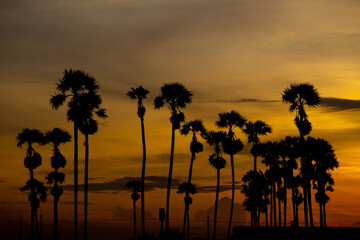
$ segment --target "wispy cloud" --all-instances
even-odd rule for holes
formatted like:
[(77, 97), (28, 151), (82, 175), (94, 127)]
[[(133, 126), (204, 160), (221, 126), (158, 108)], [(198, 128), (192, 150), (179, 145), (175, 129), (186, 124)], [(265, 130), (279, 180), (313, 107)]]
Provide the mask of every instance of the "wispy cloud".
[(234, 99), (220, 100), (220, 102), (235, 103), (267, 103), (280, 102), (280, 100), (261, 99), (251, 98), (241, 98), (237, 99)]
[(345, 99), (339, 98), (325, 97), (327, 98), (321, 98), (320, 105), (327, 109), (327, 110), (331, 112), (347, 110), (360, 110), (360, 100)]

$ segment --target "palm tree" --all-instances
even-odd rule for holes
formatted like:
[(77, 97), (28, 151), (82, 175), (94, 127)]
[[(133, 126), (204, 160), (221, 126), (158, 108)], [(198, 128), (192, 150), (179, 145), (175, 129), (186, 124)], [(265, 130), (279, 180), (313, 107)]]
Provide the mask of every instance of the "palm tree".
[[(192, 140), (190, 146), (191, 157), (190, 164), (188, 180), (187, 184), (191, 184), (192, 172), (193, 167), (193, 163), (196, 157), (196, 153), (199, 153), (203, 151), (203, 145), (197, 139), (197, 138), (196, 134), (200, 132), (200, 133), (204, 133), (206, 131), (202, 121), (198, 119), (189, 122), (183, 125), (180, 131), (182, 135), (188, 135), (191, 131), (192, 135)], [(185, 236), (186, 219), (189, 210), (189, 206), (187, 201), (185, 201), (184, 219), (183, 224), (183, 233)], [(184, 191), (186, 192), (186, 194), (185, 198), (189, 198), (189, 192)], [(188, 236), (189, 234), (189, 228), (188, 230)], [(189, 227), (189, 222), (188, 225)]]
[[(185, 206), (187, 206), (187, 210), (189, 209), (189, 207), (192, 203), (192, 199), (190, 196), (191, 193), (193, 195), (197, 193), (196, 187), (194, 184), (187, 182), (183, 182), (183, 183), (179, 185), (177, 193), (184, 194), (182, 193), (186, 193), (186, 195), (184, 199)], [(188, 211), (185, 211), (184, 221), (183, 226), (183, 234), (185, 238), (185, 231), (186, 221), (186, 217), (189, 218), (189, 212)], [(187, 239), (190, 239), (189, 223), (189, 219), (188, 220)]]
[(147, 94), (149, 93), (149, 91), (145, 89), (140, 85), (138, 88), (131, 88), (131, 90), (126, 94), (132, 99), (137, 99), (138, 101), (138, 105), (137, 114), (140, 119), (141, 125), (142, 142), (143, 154), (142, 168), (141, 177), (141, 205), (142, 227), (142, 234), (144, 237), (145, 233), (145, 204), (144, 183), (145, 179), (146, 159), (146, 150), (145, 137), (144, 118), (146, 109), (145, 108), (143, 104), (143, 99), (145, 99)]
[(87, 219), (88, 197), (88, 174), (89, 152), (89, 135), (92, 135), (96, 133), (98, 129), (98, 124), (96, 120), (93, 119), (95, 115), (101, 118), (107, 118), (106, 110), (100, 106), (102, 102), (101, 96), (96, 93), (98, 88), (92, 90), (88, 93), (84, 93), (79, 96), (79, 108), (81, 113), (81, 117), (79, 123), (79, 128), (80, 132), (84, 134), (85, 138), (85, 164), (84, 195), (84, 240), (88, 239), (87, 238)]
[(66, 68), (62, 77), (57, 84), (56, 90), (57, 90), (56, 94), (51, 97), (50, 102), (51, 106), (55, 109), (57, 109), (65, 103), (67, 98), (68, 100), (69, 98), (68, 105), (67, 117), (68, 121), (72, 121), (74, 125), (74, 239), (77, 240), (78, 238), (78, 216), (77, 212), (78, 192), (78, 129), (80, 124), (81, 118), (82, 113), (80, 108), (79, 97), (81, 94), (96, 90), (98, 86), (95, 82), (95, 80), (92, 76), (85, 72), (80, 70), (67, 70)]
[(238, 128), (242, 129), (246, 122), (246, 119), (237, 112), (232, 111), (227, 113), (219, 113), (219, 118), (216, 122), (216, 124), (219, 128), (223, 128), (228, 129), (227, 136), (222, 143), (223, 144), (224, 152), (230, 155), (231, 166), (232, 178), (232, 195), (229, 222), (227, 233), (227, 239), (229, 239), (231, 230), (233, 211), (234, 206), (235, 190), (234, 156), (234, 155), (239, 152), (243, 149), (243, 145), (240, 139), (237, 139), (234, 132), (234, 128), (238, 127)]
[[(272, 132), (271, 127), (267, 124), (264, 122), (259, 120), (254, 122), (250, 121), (249, 121), (245, 123), (245, 128), (244, 126), (243, 131), (248, 137), (248, 143), (253, 144), (253, 146), (254, 146), (260, 142), (259, 135), (265, 135)], [(252, 153), (254, 157), (254, 169), (255, 173), (257, 171), (257, 167), (256, 160), (257, 156), (254, 151)]]
[(180, 128), (180, 123), (184, 121), (186, 116), (180, 110), (186, 108), (187, 104), (191, 103), (192, 99), (192, 93), (185, 87), (179, 83), (171, 83), (169, 84), (164, 84), (161, 88), (161, 94), (155, 98), (154, 103), (155, 109), (159, 109), (164, 106), (165, 103), (167, 103), (171, 112), (170, 122), (172, 123), (172, 131), (171, 144), (170, 159), (168, 179), (167, 187), (166, 210), (165, 223), (166, 227), (166, 231), (169, 231), (169, 214), (170, 194), (172, 178), (173, 162), (174, 157), (175, 135), (175, 130)]
[(334, 180), (329, 172), (329, 171), (339, 167), (339, 164), (335, 155), (335, 153), (332, 147), (326, 140), (318, 138), (314, 143), (314, 147), (312, 151), (312, 157), (315, 162), (314, 187), (314, 189), (317, 189), (317, 193), (315, 195), (315, 200), (319, 203), (320, 217), (320, 227), (326, 226), (326, 220), (325, 205), (329, 200), (329, 198), (325, 191), (333, 191)]
[(137, 179), (133, 179), (135, 180), (131, 180), (126, 183), (126, 186), (128, 189), (132, 189), (131, 199), (133, 200), (133, 228), (134, 240), (136, 240), (136, 202), (140, 197), (141, 196), (137, 193), (141, 190), (141, 181)]
[[(294, 121), (299, 131), (300, 137), (300, 142), (304, 142), (304, 136), (308, 135), (312, 129), (311, 124), (308, 119), (308, 115), (306, 114), (305, 107), (315, 108), (320, 102), (320, 98), (318, 90), (310, 83), (304, 83), (300, 84), (291, 84), (289, 88), (286, 88), (282, 94), (282, 101), (287, 104), (289, 104), (289, 111), (294, 112), (295, 110), (296, 115)], [(303, 190), (304, 196), (304, 208), (305, 226), (308, 227), (308, 210), (310, 217), (310, 226), (313, 226), (311, 202), (310, 185), (310, 181), (307, 176), (303, 176), (304, 178), (304, 186)], [(301, 157), (301, 161), (304, 162), (304, 157)], [(309, 203), (309, 209), (307, 208)]]
[(214, 153), (213, 154), (209, 156), (209, 161), (210, 165), (214, 167), (217, 171), (217, 180), (216, 195), (215, 199), (214, 216), (214, 221), (213, 240), (216, 240), (216, 231), (217, 215), (218, 201), (220, 186), (220, 170), (226, 167), (226, 161), (222, 156), (222, 152), (220, 147), (222, 143), (227, 136), (226, 132), (220, 131), (208, 131), (210, 132), (205, 132), (202, 134), (207, 143), (215, 149), (213, 149)]
[(63, 189), (58, 185), (64, 182), (65, 178), (64, 173), (58, 171), (59, 168), (64, 168), (66, 164), (66, 159), (61, 153), (59, 149), (60, 144), (63, 144), (71, 140), (71, 136), (68, 132), (58, 128), (54, 128), (53, 130), (46, 132), (45, 136), (48, 144), (51, 144), (53, 148), (53, 155), (51, 158), (51, 165), (54, 169), (46, 178), (48, 184), (54, 184), (54, 188), (50, 191), (54, 198), (54, 240), (58, 240), (58, 211), (57, 204), (59, 199), (63, 192)]
[[(25, 128), (19, 133), (16, 138), (17, 142), (17, 147), (21, 148), (25, 145), (27, 146), (26, 155), (24, 162), (25, 167), (29, 169), (30, 175), (30, 180), (28, 181), (26, 186), (28, 186), (30, 190), (29, 198), (31, 209), (31, 237), (34, 238), (35, 224), (34, 226), (35, 216), (36, 196), (35, 191), (36, 183), (34, 179), (34, 170), (41, 165), (41, 155), (34, 150), (33, 144), (43, 145), (47, 144), (45, 138), (42, 132), (36, 129), (31, 129)], [(25, 190), (28, 188), (24, 189)]]

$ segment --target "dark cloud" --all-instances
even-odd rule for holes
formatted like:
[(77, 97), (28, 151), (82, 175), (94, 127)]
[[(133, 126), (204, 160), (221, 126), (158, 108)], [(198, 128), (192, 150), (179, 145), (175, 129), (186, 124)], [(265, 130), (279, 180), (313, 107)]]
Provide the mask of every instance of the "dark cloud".
[[(200, 193), (205, 193), (216, 192), (216, 186), (196, 186), (197, 192)], [(220, 185), (219, 191), (221, 192), (228, 191), (232, 189), (232, 185), (231, 184), (228, 184), (224, 185)], [(235, 189), (240, 189), (240, 186), (236, 185), (235, 184)]]
[[(226, 197), (219, 199), (218, 206), (218, 214), (217, 219), (219, 222), (224, 221), (228, 221), (229, 217), (230, 210), (231, 204), (231, 199), (227, 197)], [(233, 218), (233, 222), (236, 223), (242, 223), (246, 222), (247, 219), (245, 211), (243, 205), (238, 203), (234, 204)], [(212, 220), (214, 217), (214, 206), (209, 207), (211, 208), (206, 209), (202, 209), (198, 210), (195, 214), (195, 219), (198, 221), (206, 221), (208, 215)]]
[(321, 98), (320, 105), (327, 109), (328, 111), (333, 112), (347, 110), (360, 110), (360, 100), (345, 99), (328, 97), (326, 98)]
[(235, 99), (223, 100), (220, 102), (237, 103), (265, 103), (280, 102), (280, 100), (269, 100), (263, 99), (247, 98), (241, 98), (239, 99)]
[[(126, 176), (127, 177), (118, 178), (113, 180), (97, 183), (89, 183), (88, 186), (89, 191), (97, 192), (120, 191), (128, 191), (128, 190), (125, 186), (128, 181), (134, 179), (134, 177), (130, 177)], [(163, 189), (167, 188), (167, 177), (163, 176), (149, 176), (145, 178), (146, 183), (145, 187), (145, 191), (149, 191), (157, 189)], [(177, 188), (177, 186), (182, 182), (178, 179), (174, 178), (172, 180), (172, 186), (173, 188)], [(63, 186), (64, 190), (73, 191), (73, 185), (65, 185)], [(79, 191), (83, 191), (84, 187), (83, 183), (82, 185), (79, 185)]]

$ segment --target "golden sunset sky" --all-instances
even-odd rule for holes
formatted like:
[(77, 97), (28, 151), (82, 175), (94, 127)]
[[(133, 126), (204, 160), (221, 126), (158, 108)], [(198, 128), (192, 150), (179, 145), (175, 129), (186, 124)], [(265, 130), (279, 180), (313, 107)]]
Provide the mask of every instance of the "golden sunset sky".
[[(16, 148), (16, 135), (24, 128), (36, 128), (45, 131), (58, 127), (72, 131), (72, 124), (66, 120), (66, 105), (57, 111), (51, 108), (49, 101), (65, 69), (81, 69), (93, 75), (100, 85), (100, 93), (110, 118), (101, 121), (98, 133), (90, 138), (90, 168), (89, 221), (115, 221), (130, 217), (132, 204), (129, 191), (125, 190), (124, 184), (128, 178), (140, 176), (142, 156), (141, 147), (140, 122), (136, 114), (136, 103), (125, 95), (131, 88), (141, 85), (151, 91), (145, 103), (146, 110), (145, 123), (148, 158), (146, 174), (153, 187), (146, 192), (146, 209), (157, 224), (158, 208), (166, 206), (166, 183), (170, 150), (171, 127), (167, 108), (155, 110), (152, 103), (164, 83), (181, 82), (193, 93), (193, 101), (184, 112), (187, 120), (202, 119), (209, 130), (216, 130), (215, 123), (219, 112), (235, 110), (251, 121), (262, 120), (272, 126), (274, 132), (260, 140), (279, 140), (287, 135), (299, 135), (293, 120), (294, 116), (281, 101), (281, 92), (292, 83), (310, 82), (318, 89), (323, 100), (319, 107), (307, 111), (314, 128), (310, 136), (325, 138), (333, 145), (340, 165), (333, 173), (335, 184), (327, 209), (328, 226), (360, 226), (360, 2), (355, 0), (332, 0), (324, 1), (302, 0), (230, 0), (226, 1), (190, 0), (82, 0), (74, 1), (64, 0), (44, 1), (5, 0), (0, 2), (0, 110), (0, 220), (17, 220), (21, 213), (24, 219), (29, 218), (30, 210), (26, 194), (19, 191), (30, 176), (23, 164), (25, 149)], [(215, 199), (216, 171), (208, 163), (210, 148), (206, 147), (204, 152), (199, 154), (194, 164), (193, 183), (204, 189), (194, 196), (190, 212), (190, 219), (203, 221), (203, 212), (213, 207)], [(67, 158), (65, 190), (59, 205), (59, 219), (72, 220), (73, 214), (73, 142), (62, 146), (62, 152)], [(173, 176), (174, 187), (187, 178), (190, 159), (189, 145), (192, 137), (177, 134)], [(243, 151), (235, 157), (235, 172), (237, 182), (253, 166), (252, 158), (247, 144)], [(173, 190), (171, 196), (170, 227), (180, 227), (184, 206), (182, 197)], [(35, 177), (42, 181), (50, 170), (51, 146), (36, 147), (43, 157), (43, 163), (35, 172)], [(47, 202), (40, 206), (45, 219), (52, 220), (52, 197), (49, 193)], [(240, 211), (235, 213), (234, 224), (249, 224), (249, 218)], [(79, 183), (83, 184), (83, 136), (80, 136), (80, 170)], [(221, 184), (229, 185), (231, 180), (230, 165), (222, 171)], [(314, 222), (318, 222), (318, 205), (313, 201)], [(238, 189), (235, 202), (241, 205), (244, 198)], [(238, 130), (237, 136), (246, 144), (246, 136)], [(220, 198), (229, 197), (231, 191), (221, 191)], [(78, 194), (82, 202), (83, 191)], [(293, 219), (290, 211), (287, 219)], [(83, 210), (80, 203), (79, 212)]]

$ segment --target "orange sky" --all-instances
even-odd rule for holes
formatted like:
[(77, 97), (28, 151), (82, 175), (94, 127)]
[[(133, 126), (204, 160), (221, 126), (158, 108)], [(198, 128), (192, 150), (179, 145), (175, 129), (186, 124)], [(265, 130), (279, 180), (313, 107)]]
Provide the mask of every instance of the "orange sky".
[[(23, 128), (38, 128), (45, 131), (58, 126), (71, 131), (71, 124), (66, 121), (66, 109), (52, 110), (49, 103), (50, 96), (55, 93), (55, 84), (65, 68), (82, 69), (93, 75), (99, 82), (104, 106), (108, 111), (109, 118), (101, 122), (99, 132), (90, 138), (90, 182), (114, 186), (117, 179), (139, 176), (141, 164), (140, 124), (136, 114), (136, 103), (127, 98), (126, 91), (141, 84), (150, 91), (145, 119), (148, 153), (147, 176), (167, 176), (171, 128), (167, 109), (153, 110), (153, 100), (164, 83), (180, 81), (194, 93), (193, 101), (185, 111), (187, 120), (201, 118), (208, 129), (215, 129), (214, 123), (219, 112), (235, 110), (250, 120), (263, 120), (272, 126), (274, 132), (261, 140), (278, 140), (285, 136), (298, 134), (287, 106), (280, 102), (281, 92), (293, 82), (312, 82), (326, 101), (316, 109), (308, 111), (313, 127), (312, 136), (325, 138), (334, 146), (340, 167), (334, 171), (335, 185), (327, 211), (329, 225), (359, 225), (360, 219), (360, 161), (359, 157), (360, 131), (359, 99), (360, 85), (360, 2), (353, 0), (336, 0), (324, 1), (297, 0), (253, 1), (247, 0), (213, 1), (117, 0), (95, 1), (50, 1), (38, 0), (27, 2), (18, 0), (0, 2), (0, 27), (2, 34), (0, 41), (0, 108), (3, 113), (0, 119), (0, 218), (17, 220), (20, 212), (25, 216), (30, 212), (26, 196), (18, 190), (28, 179), (28, 172), (23, 165), (25, 150), (16, 148), (15, 136)], [(90, 193), (89, 220), (112, 220), (131, 208), (130, 193), (110, 186), (108, 191), (94, 191)], [(190, 158), (189, 147), (190, 138), (177, 134), (173, 175), (176, 180), (182, 181), (186, 178)], [(198, 157), (194, 166), (193, 183), (203, 186), (215, 186), (217, 173), (208, 163), (209, 147)], [(157, 208), (165, 206), (165, 189), (157, 189), (146, 193), (146, 207), (154, 210), (151, 215), (157, 219)], [(198, 193), (191, 208), (191, 218), (196, 219), (195, 213), (213, 206), (215, 193)], [(253, 165), (248, 146), (235, 158), (237, 181)], [(43, 179), (50, 170), (51, 147), (37, 148), (43, 157), (43, 165), (34, 172), (37, 179)], [(72, 219), (72, 192), (67, 190), (61, 198), (59, 218)], [(65, 168), (66, 184), (73, 184), (72, 143), (62, 147), (68, 163)], [(171, 217), (181, 220), (184, 200), (173, 191), (171, 197)], [(52, 197), (41, 208), (46, 218), (51, 219)], [(222, 184), (230, 184), (230, 167), (223, 170)], [(236, 203), (242, 204), (243, 196), (237, 190)], [(80, 184), (83, 178), (83, 157), (80, 161)], [(220, 194), (221, 198), (231, 195), (229, 190)], [(245, 144), (247, 138), (241, 133), (237, 134)], [(318, 214), (314, 201), (314, 214)], [(335, 102), (329, 98), (339, 98)]]

